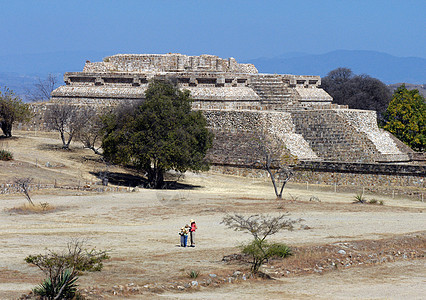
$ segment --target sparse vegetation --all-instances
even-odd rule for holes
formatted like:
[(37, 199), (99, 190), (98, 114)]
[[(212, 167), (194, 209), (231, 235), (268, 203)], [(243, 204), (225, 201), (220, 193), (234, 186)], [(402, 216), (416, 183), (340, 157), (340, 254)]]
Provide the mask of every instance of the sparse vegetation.
[(309, 201), (320, 202), (322, 201), (319, 199), (320, 198), (314, 195), (311, 196)]
[(35, 206), (29, 194), (29, 186), (32, 181), (32, 178), (26, 177), (24, 178), (17, 178), (14, 180), (14, 184), (18, 185), (25, 196), (30, 205)]
[(353, 203), (366, 204), (380, 205), (384, 205), (384, 201), (382, 200), (372, 199), (368, 200), (364, 197), (363, 193), (359, 193), (361, 194), (357, 194), (354, 198), (355, 199)]
[(82, 143), (84, 147), (91, 150), (96, 154), (101, 155), (99, 151), (102, 137), (102, 122), (100, 113), (96, 109), (91, 107), (81, 108), (79, 109), (80, 117), (85, 121), (80, 128), (76, 133), (77, 139)]
[(366, 203), (366, 199), (365, 199), (363, 194), (361, 193), (362, 194), (358, 194), (353, 198), (355, 199), (354, 202), (355, 203), (365, 204)]
[(384, 205), (384, 201), (383, 200), (371, 199), (372, 200), (368, 200), (369, 205), (370, 204), (379, 205)]
[(26, 99), (27, 99), (34, 102), (41, 101), (49, 101), (52, 91), (57, 87), (59, 82), (57, 76), (53, 74), (48, 74), (48, 76), (43, 81), (41, 78), (37, 78), (37, 82), (30, 88), (26, 90)]
[(4, 161), (8, 161), (13, 160), (13, 156), (12, 152), (6, 150), (0, 149), (0, 160)]
[(292, 255), (291, 249), (283, 243), (269, 243), (265, 240), (254, 240), (250, 243), (240, 246), (242, 253), (250, 256), (252, 260), (251, 263), (251, 270), (254, 274), (258, 273), (260, 268), (263, 263), (271, 258), (275, 257), (284, 258), (288, 256)]
[(55, 211), (57, 208), (53, 206), (46, 202), (35, 204), (33, 205), (29, 204), (25, 204), (8, 209), (9, 212), (20, 214), (39, 213), (43, 213)]
[(102, 128), (101, 113), (95, 108), (88, 106), (81, 106), (66, 104), (52, 104), (48, 109), (44, 117), (47, 124), (50, 129), (58, 131), (60, 134), (63, 145), (62, 149), (69, 149), (70, 144), (74, 137), (82, 143), (84, 147), (92, 150), (96, 154), (102, 154), (99, 152), (102, 135)]
[(78, 278), (74, 273), (74, 275), (68, 270), (64, 270), (59, 274), (57, 283), (53, 282), (50, 278), (46, 278), (41, 284), (33, 289), (34, 294), (41, 296), (48, 299), (73, 299), (77, 291), (77, 282)]
[(109, 258), (107, 251), (98, 251), (94, 249), (88, 250), (84, 248), (84, 242), (76, 240), (67, 244), (67, 251), (63, 253), (55, 252), (51, 250), (46, 254), (30, 255), (25, 258), (26, 262), (39, 268), (47, 277), (38, 287), (34, 288), (34, 293), (48, 299), (72, 299), (75, 295), (77, 286), (76, 282), (80, 274), (85, 271), (100, 271), (103, 266), (103, 261)]
[(198, 277), (200, 274), (200, 272), (196, 270), (190, 270), (188, 273), (188, 277), (194, 279), (198, 278)]
[[(251, 146), (254, 150), (259, 152), (260, 158), (254, 163), (255, 167), (263, 169), (267, 171), (271, 179), (277, 199), (282, 199), (283, 191), (287, 183), (293, 175), (293, 169), (291, 165), (296, 163), (297, 159), (286, 151), (283, 145), (278, 142), (280, 139), (272, 136), (261, 131), (256, 134), (257, 136), (254, 140), (254, 145)], [(279, 185), (281, 186), (279, 190)]]
[(252, 258), (251, 265), (251, 272), (255, 274), (259, 273), (259, 269), (264, 262), (273, 257), (285, 257), (291, 255), (291, 251), (285, 244), (279, 243), (268, 243), (266, 240), (267, 237), (277, 233), (281, 230), (293, 230), (294, 224), (300, 222), (302, 219), (294, 220), (288, 219), (286, 213), (275, 217), (260, 215), (253, 215), (246, 217), (236, 214), (234, 215), (226, 215), (221, 222), (228, 227), (237, 231), (245, 231), (253, 235), (254, 240), (247, 244), (243, 244), (241, 247), (242, 252), (248, 255)]

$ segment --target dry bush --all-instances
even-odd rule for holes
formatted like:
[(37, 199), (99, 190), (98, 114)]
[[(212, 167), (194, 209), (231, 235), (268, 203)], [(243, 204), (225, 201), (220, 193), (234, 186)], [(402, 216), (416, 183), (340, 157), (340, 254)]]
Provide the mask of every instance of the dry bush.
[(42, 213), (44, 213), (51, 212), (56, 210), (56, 207), (52, 206), (46, 202), (43, 203), (39, 203), (34, 205), (29, 204), (25, 204), (6, 210), (9, 212), (20, 214)]

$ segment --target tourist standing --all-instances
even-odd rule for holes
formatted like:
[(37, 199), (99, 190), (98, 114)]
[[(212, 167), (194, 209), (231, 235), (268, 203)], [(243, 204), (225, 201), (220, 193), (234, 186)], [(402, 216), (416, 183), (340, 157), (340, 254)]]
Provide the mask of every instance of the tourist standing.
[(192, 219), (190, 220), (191, 226), (189, 230), (190, 234), (190, 243), (191, 243), (190, 247), (195, 247), (195, 232), (197, 228), (195, 221), (195, 220)]
[(180, 241), (181, 247), (186, 247), (187, 245), (187, 241), (189, 230), (189, 226), (187, 225), (184, 227), (182, 227), (179, 233), (180, 237)]

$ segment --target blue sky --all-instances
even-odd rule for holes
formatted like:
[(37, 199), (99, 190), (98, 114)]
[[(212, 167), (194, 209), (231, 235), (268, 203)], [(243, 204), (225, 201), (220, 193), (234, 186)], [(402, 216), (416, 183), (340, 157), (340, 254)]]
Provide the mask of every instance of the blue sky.
[(60, 51), (109, 51), (113, 53), (159, 53), (176, 52), (190, 55), (213, 54), (222, 57), (234, 57), (240, 60), (261, 57), (271, 57), (290, 52), (302, 52), (318, 54), (340, 49), (353, 50), (373, 50), (404, 57), (411, 56), (426, 57), (426, 0), (405, 0), (309, 1), (228, 0), (202, 1), (169, 0), (135, 1), (130, 0), (112, 1), (105, 0), (65, 1), (57, 0), (47, 1), (0, 0), (0, 55), (53, 52)]

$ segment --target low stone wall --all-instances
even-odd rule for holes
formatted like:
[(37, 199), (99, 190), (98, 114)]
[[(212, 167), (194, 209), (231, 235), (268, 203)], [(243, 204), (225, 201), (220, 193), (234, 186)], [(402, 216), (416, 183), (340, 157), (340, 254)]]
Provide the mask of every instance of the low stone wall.
[[(422, 194), (426, 195), (426, 170), (425, 166), (395, 165), (338, 163), (316, 162), (301, 162), (295, 168), (291, 182), (298, 183), (335, 186), (358, 190), (364, 188), (370, 191), (388, 194), (394, 193), (421, 197)], [(257, 178), (268, 178), (269, 176), (265, 170), (248, 167), (242, 165), (220, 164), (211, 165), (211, 171), (223, 174)]]

